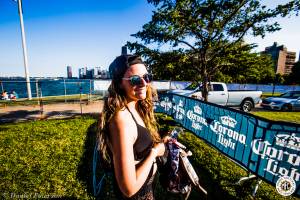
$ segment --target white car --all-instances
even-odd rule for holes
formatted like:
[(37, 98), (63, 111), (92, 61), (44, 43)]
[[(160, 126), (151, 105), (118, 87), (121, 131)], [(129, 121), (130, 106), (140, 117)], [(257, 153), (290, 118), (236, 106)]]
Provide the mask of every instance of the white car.
[(283, 94), (277, 97), (269, 97), (263, 100), (262, 101), (261, 106), (264, 108), (274, 110), (291, 111), (295, 111), (300, 110), (300, 91), (290, 91), (288, 92)]

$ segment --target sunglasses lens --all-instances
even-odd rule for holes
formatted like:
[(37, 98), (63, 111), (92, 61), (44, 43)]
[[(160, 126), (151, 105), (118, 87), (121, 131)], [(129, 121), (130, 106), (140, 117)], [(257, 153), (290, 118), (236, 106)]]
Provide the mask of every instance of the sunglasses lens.
[(140, 85), (142, 82), (141, 77), (137, 76), (132, 76), (130, 81), (132, 85)]
[(152, 80), (152, 75), (150, 74), (145, 74), (143, 77), (144, 80), (148, 83), (150, 83)]
[(142, 77), (138, 76), (139, 75), (135, 75), (131, 77), (130, 76), (130, 81), (131, 85), (135, 86), (137, 85), (141, 85), (143, 81), (142, 79), (144, 79), (146, 83), (150, 83), (152, 80), (152, 75), (150, 74), (146, 74)]

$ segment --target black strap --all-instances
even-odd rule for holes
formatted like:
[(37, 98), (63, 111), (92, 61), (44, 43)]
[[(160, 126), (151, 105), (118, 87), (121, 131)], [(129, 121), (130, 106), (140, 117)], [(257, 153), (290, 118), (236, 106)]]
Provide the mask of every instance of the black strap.
[(138, 124), (134, 116), (127, 106), (125, 106), (131, 115), (136, 124)]

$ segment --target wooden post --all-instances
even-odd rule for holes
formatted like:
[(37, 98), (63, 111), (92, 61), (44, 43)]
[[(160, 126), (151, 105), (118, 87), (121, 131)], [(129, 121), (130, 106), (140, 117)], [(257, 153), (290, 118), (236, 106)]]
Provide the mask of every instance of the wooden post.
[(2, 94), (4, 91), (3, 84), (1, 80), (1, 82)]
[(66, 87), (65, 78), (64, 80), (64, 88), (65, 100), (65, 104), (67, 102), (66, 97)]
[(82, 87), (80, 83), (80, 106), (81, 116), (82, 114)]
[(91, 87), (92, 81), (91, 79), (90, 81), (90, 88), (88, 102), (92, 101), (91, 100), (92, 90), (92, 85)]
[(38, 105), (40, 105), (39, 93), (38, 80), (36, 80), (36, 96), (38, 100)]

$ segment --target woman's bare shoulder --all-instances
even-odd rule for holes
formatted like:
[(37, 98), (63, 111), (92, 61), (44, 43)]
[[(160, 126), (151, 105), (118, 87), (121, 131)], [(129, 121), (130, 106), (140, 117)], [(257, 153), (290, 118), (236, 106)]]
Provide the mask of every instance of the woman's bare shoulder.
[(111, 123), (116, 124), (129, 122), (127, 121), (130, 120), (130, 114), (128, 110), (126, 109), (122, 109), (120, 110), (114, 114), (114, 116), (112, 118)]
[(134, 141), (137, 136), (137, 131), (136, 126), (133, 120), (131, 115), (127, 109), (125, 109), (117, 112), (113, 117), (109, 124), (109, 126), (111, 137), (126, 138), (131, 140)]
[(115, 114), (110, 122), (110, 129), (116, 130), (127, 131), (132, 130), (130, 129), (134, 128), (135, 124), (130, 113), (127, 109), (122, 109), (115, 113)]

